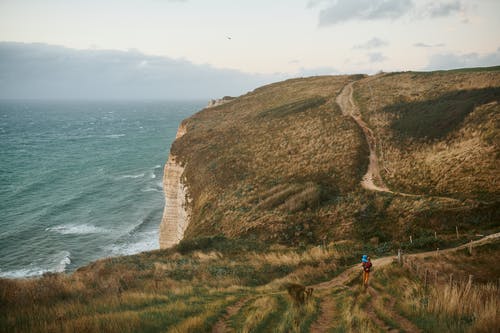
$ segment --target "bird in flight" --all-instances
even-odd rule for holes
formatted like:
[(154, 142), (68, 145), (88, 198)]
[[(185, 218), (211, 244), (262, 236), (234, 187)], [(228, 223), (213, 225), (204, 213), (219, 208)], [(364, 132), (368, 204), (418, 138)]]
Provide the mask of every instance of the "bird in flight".
[(225, 37), (229, 40), (233, 39), (229, 36), (227, 36)]

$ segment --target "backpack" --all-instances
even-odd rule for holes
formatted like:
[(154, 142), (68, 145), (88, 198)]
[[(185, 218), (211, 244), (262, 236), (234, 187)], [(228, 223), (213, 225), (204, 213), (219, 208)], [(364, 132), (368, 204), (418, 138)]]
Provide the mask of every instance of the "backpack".
[(366, 272), (370, 272), (371, 266), (372, 268), (372, 264), (371, 262), (367, 262), (363, 264), (364, 271)]

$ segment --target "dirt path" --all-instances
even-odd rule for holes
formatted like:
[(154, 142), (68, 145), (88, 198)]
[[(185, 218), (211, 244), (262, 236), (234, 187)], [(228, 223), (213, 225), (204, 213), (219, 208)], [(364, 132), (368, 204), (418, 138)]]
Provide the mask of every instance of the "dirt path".
[(230, 332), (231, 330), (228, 326), (227, 322), (229, 318), (233, 316), (238, 313), (239, 310), (248, 302), (248, 298), (243, 298), (239, 300), (239, 301), (232, 305), (226, 308), (226, 314), (218, 320), (216, 324), (212, 327), (212, 333), (223, 333)]
[(376, 151), (376, 140), (372, 130), (368, 126), (362, 119), (359, 110), (355, 104), (353, 98), (353, 83), (346, 85), (342, 91), (337, 97), (336, 102), (340, 107), (344, 115), (351, 116), (362, 130), (364, 134), (368, 144), (370, 152), (368, 169), (361, 183), (362, 187), (370, 190), (384, 192), (391, 192), (387, 187), (381, 178)]
[(327, 332), (331, 328), (331, 324), (333, 320), (333, 315), (332, 315), (335, 311), (336, 306), (334, 299), (330, 296), (324, 296), (324, 300), (321, 304), (320, 309), (320, 315), (316, 321), (311, 325), (310, 330), (311, 333), (318, 333)]
[[(335, 319), (335, 306), (333, 298), (325, 294), (320, 306), (320, 314), (318, 318), (311, 326), (310, 332), (318, 333), (328, 331)], [(310, 286), (321, 292), (334, 287), (342, 286), (346, 286), (356, 278), (360, 278), (361, 272), (361, 265), (356, 264), (350, 267), (331, 280)], [(492, 234), (475, 241), (458, 246), (458, 247), (441, 250), (440, 253), (447, 253), (466, 248), (469, 246), (475, 246), (491, 242), (500, 238), (500, 232), (498, 233)], [(373, 266), (379, 269), (392, 263), (398, 257), (394, 256), (390, 256), (372, 260)], [(436, 255), (436, 251), (425, 252), (407, 255), (410, 258), (417, 258), (421, 259), (427, 257)], [(418, 332), (419, 330), (410, 322), (407, 320), (407, 326), (415, 330), (407, 330), (410, 332)]]
[(352, 117), (361, 129), (363, 132), (369, 147), (369, 162), (368, 169), (361, 182), (362, 187), (368, 190), (389, 193), (407, 197), (426, 197), (456, 202), (461, 200), (448, 197), (413, 194), (398, 192), (390, 190), (384, 182), (380, 174), (380, 169), (377, 154), (377, 144), (375, 136), (373, 132), (364, 121), (358, 108), (353, 99), (353, 81), (344, 87), (341, 93), (337, 96), (336, 101), (340, 108), (343, 114)]
[[(420, 332), (422, 331), (411, 322), (394, 311), (393, 309), (395, 302), (394, 298), (389, 305), (384, 307), (384, 312), (395, 321), (404, 332)], [(378, 301), (380, 297), (376, 290), (369, 286), (368, 291), (371, 297), (369, 307), (372, 312), (368, 311), (370, 318), (372, 315), (378, 318), (378, 324), (383, 321), (375, 314), (374, 308), (374, 303)], [(389, 327), (383, 322), (383, 327), (386, 331), (391, 332), (399, 332), (399, 330), (394, 328)]]

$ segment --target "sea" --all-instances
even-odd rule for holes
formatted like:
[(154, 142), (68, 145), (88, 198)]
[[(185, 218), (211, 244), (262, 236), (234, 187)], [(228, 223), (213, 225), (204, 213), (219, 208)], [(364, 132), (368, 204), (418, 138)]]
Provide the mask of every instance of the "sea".
[(206, 101), (38, 101), (2, 100), (0, 104), (0, 277), (17, 278), (38, 276), (48, 272), (70, 272), (97, 259), (113, 256), (128, 255), (159, 248), (158, 233), (164, 205), (162, 186), (163, 168), (180, 122), (202, 108)]

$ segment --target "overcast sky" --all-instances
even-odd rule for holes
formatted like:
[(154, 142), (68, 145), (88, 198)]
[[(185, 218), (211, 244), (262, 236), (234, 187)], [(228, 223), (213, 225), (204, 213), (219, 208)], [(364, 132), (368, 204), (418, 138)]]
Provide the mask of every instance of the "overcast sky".
[[(185, 87), (197, 85), (197, 97), (242, 93), (256, 85), (288, 77), (344, 73), (373, 73), (377, 71), (424, 70), (500, 65), (500, 1), (496, 0), (260, 0), (41, 0), (0, 0), (0, 53), (0, 97), (26, 94), (15, 90), (30, 86), (41, 95), (49, 93), (40, 88), (43, 75), (32, 79), (34, 68), (47, 77), (52, 75), (51, 84), (57, 86), (55, 79), (90, 81), (97, 74), (107, 87), (115, 86), (114, 91), (88, 87), (79, 92), (84, 95), (106, 94), (119, 96), (125, 92), (136, 92), (138, 97), (179, 96)], [(30, 82), (11, 82), (18, 74), (20, 70)], [(144, 88), (139, 94), (130, 78), (134, 78)], [(160, 82), (170, 93), (152, 87)], [(184, 81), (174, 89), (173, 79)], [(120, 89), (114, 85), (127, 80)], [(1, 92), (8, 86), (10, 93)], [(224, 80), (234, 82), (224, 85)], [(17, 43), (40, 43), (28, 45)]]

